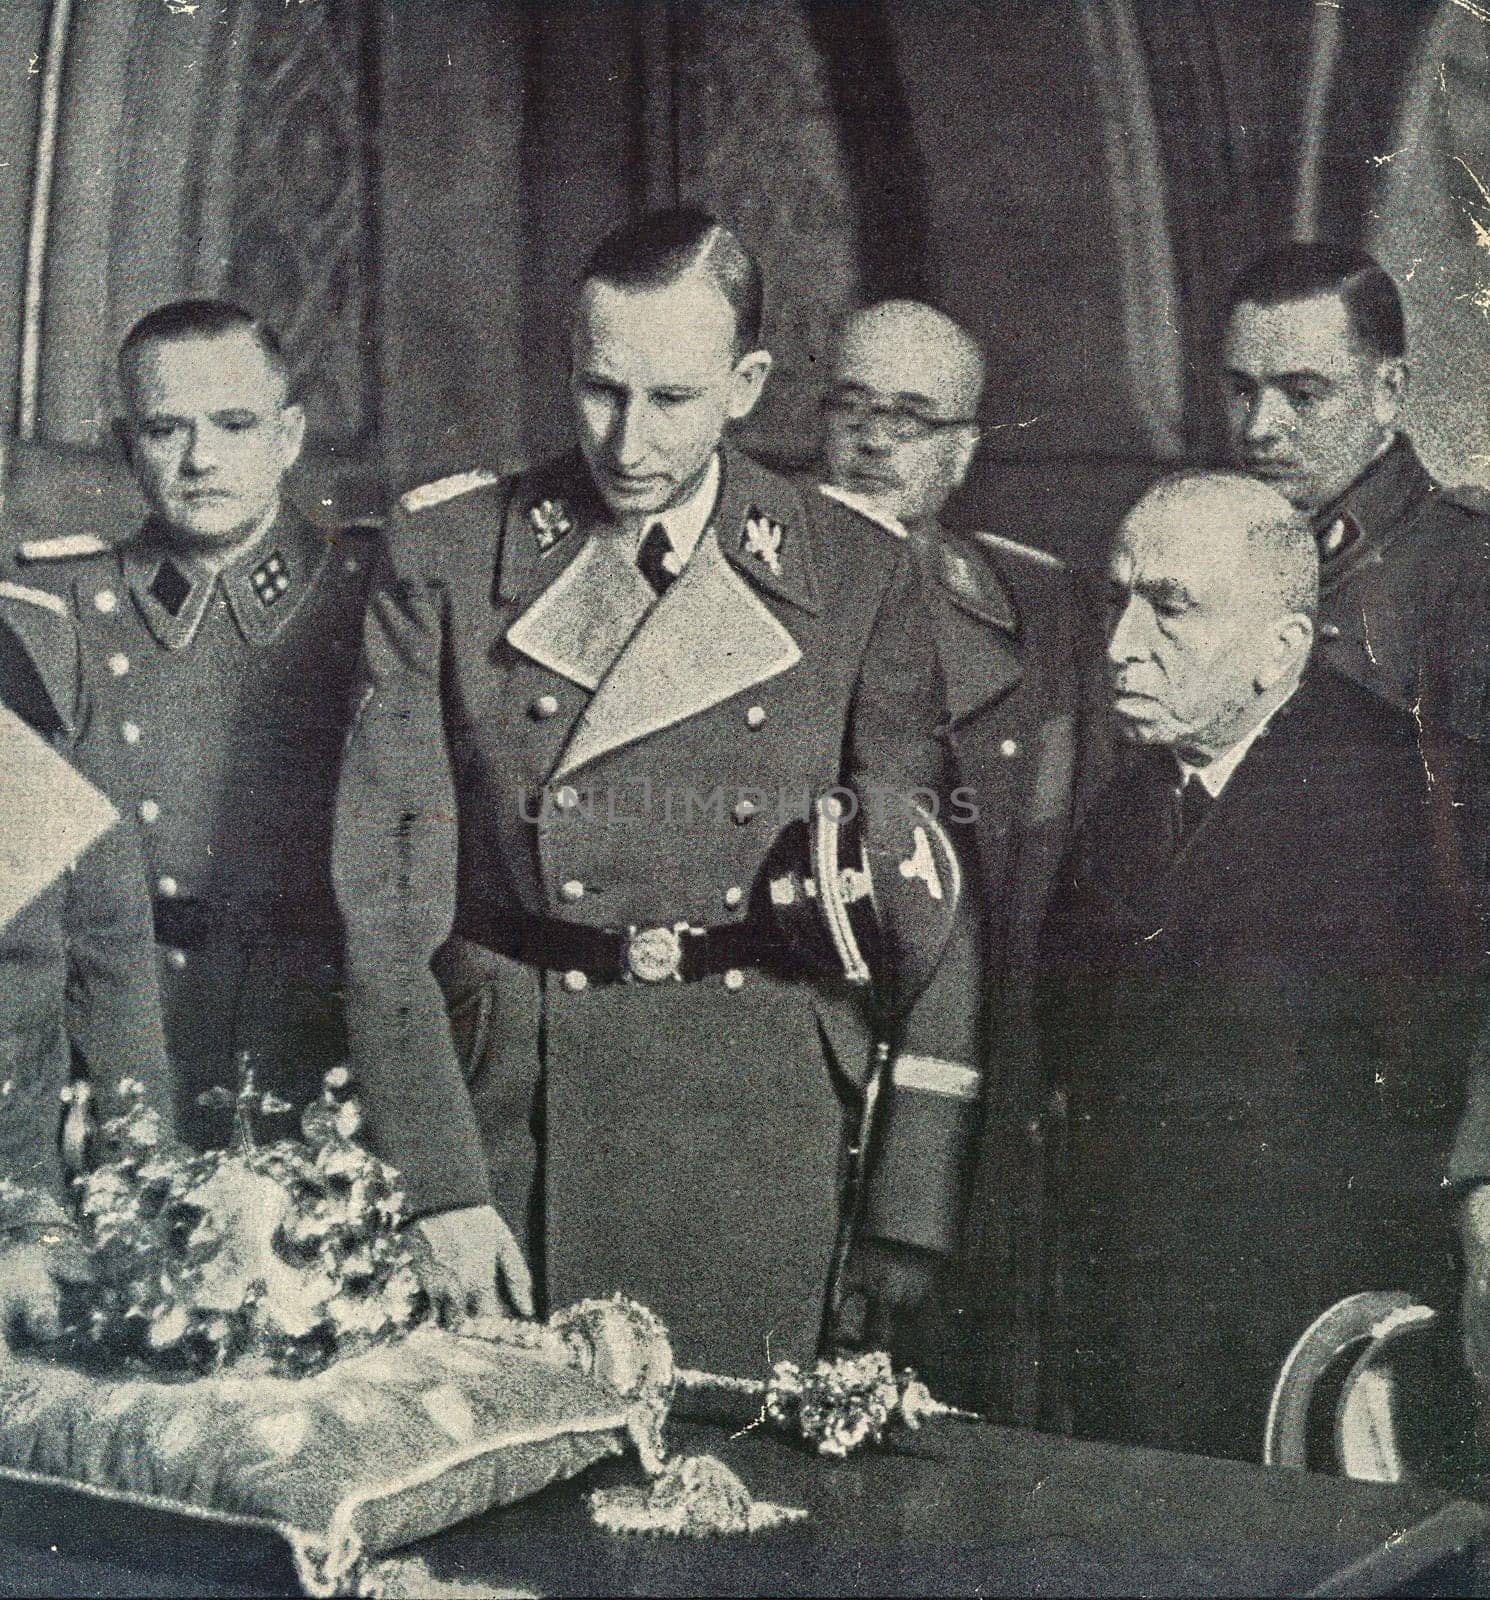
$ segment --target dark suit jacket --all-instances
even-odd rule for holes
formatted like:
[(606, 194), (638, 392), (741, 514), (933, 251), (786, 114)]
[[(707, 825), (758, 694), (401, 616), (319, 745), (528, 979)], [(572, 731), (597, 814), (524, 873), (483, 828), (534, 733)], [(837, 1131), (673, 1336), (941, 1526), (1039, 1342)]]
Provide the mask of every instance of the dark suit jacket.
[(1150, 752), (1133, 752), (1074, 850), (1046, 940), (1063, 977), (1047, 1017), (1050, 1058), (1069, 1079), (1072, 1125), (1064, 1205), (1072, 1394), (1078, 1431), (1209, 1453), (1257, 1456), (1271, 1381), (1294, 1338), (1336, 1298), (1363, 1288), (1398, 1286), (1442, 1296), (1453, 1271), (1441, 1198), (1448, 1146), (1463, 1091), (1466, 1027), (1473, 1003), (1465, 922), (1432, 842), (1429, 796), (1414, 719), (1326, 667), (1315, 666), (1168, 866), (1153, 866), (1154, 822), (1138, 774)]

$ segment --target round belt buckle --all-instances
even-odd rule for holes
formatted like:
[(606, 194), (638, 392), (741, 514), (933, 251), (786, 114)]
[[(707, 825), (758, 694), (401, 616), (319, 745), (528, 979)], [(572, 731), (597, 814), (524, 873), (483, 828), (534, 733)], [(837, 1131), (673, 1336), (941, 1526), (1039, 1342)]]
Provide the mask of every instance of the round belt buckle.
[(631, 976), (639, 982), (654, 983), (680, 977), (681, 942), (677, 931), (664, 925), (631, 931), (626, 948), (626, 961)]

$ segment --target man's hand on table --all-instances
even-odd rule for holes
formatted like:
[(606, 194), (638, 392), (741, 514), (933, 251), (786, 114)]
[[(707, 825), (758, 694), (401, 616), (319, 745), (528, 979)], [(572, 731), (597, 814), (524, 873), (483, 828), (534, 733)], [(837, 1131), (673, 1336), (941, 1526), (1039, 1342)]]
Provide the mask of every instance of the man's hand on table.
[(413, 1224), (428, 1248), (430, 1261), (425, 1268), (426, 1287), (440, 1312), (458, 1325), (464, 1318), (502, 1315), (504, 1308), (498, 1294), (499, 1281), (510, 1310), (528, 1318), (535, 1314), (531, 1273), (515, 1237), (493, 1206), (469, 1206), (427, 1216)]

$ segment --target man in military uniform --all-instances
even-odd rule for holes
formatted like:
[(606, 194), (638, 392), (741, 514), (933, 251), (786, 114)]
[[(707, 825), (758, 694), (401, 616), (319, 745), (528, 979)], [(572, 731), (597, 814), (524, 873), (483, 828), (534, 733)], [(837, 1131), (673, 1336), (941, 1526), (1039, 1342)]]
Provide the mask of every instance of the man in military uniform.
[[(1392, 278), (1368, 254), (1331, 245), (1292, 243), (1267, 252), (1242, 271), (1231, 287), (1224, 345), (1231, 448), (1237, 465), (1278, 489), (1312, 520), (1321, 557), (1318, 651), (1324, 661), (1424, 721), (1424, 756), (1436, 780), (1438, 847), (1459, 852), (1467, 891), (1484, 910), (1488, 826), (1485, 743), (1490, 727), (1490, 517), (1444, 490), (1423, 467), (1410, 440), (1397, 426), (1410, 379), (1403, 305)], [(1436, 738), (1441, 728), (1472, 743), (1458, 747)]]
[[(1045, 1148), (1063, 1113), (1039, 1074), (1030, 1018), (1038, 933), (1085, 778), (1101, 757), (1101, 645), (1063, 565), (1047, 555), (991, 535), (951, 530), (941, 519), (948, 499), (965, 479), (979, 440), (977, 415), (986, 375), (982, 353), (968, 332), (930, 305), (895, 299), (847, 317), (832, 351), (832, 384), (824, 406), (823, 493), (864, 511), (903, 540), (923, 576), (946, 698), (944, 728), (955, 789), (943, 798), (943, 817), (962, 852), (980, 933), (975, 964), (962, 980), (986, 999), (981, 1045), (989, 1086), (981, 1117), (979, 1151), (959, 1228), (960, 1250), (923, 1316), (908, 1316), (925, 1297), (941, 1257), (867, 1245), (856, 1262), (863, 1288), (883, 1309), (900, 1308), (897, 1344), (949, 1394), (1006, 1419), (1032, 1424), (1042, 1413), (1037, 1381), (1041, 1328)], [(932, 1093), (887, 1104), (885, 1119), (893, 1127), (906, 1109), (924, 1116), (972, 1094), (976, 1079), (916, 1058), (908, 1044), (898, 1072), (926, 1083)]]
[(154, 310), (133, 328), (120, 348), (121, 436), (151, 514), (117, 549), (85, 535), (37, 540), (19, 548), (24, 569), (69, 596), (94, 679), (102, 783), (136, 825), (150, 883), (167, 1035), (185, 1126), (196, 1140), (218, 1142), (228, 1133), (227, 1111), (197, 1105), (205, 1090), (233, 1083), (245, 1061), (261, 1086), (296, 1105), (315, 1094), (321, 1072), (345, 1053), (338, 999), (340, 939), (329, 874), (331, 811), (372, 554), (367, 537), (313, 527), (282, 495), (283, 480), (301, 450), (305, 416), (289, 397), (287, 367), (274, 332), (239, 307), (216, 301), (185, 301)]
[(105, 1115), (118, 1110), (120, 1083), (135, 1078), (169, 1124), (170, 1100), (146, 895), (134, 839), (107, 798), (88, 780), (87, 717), (76, 635), (60, 599), (6, 579), (0, 582), (0, 912), (0, 1245), (0, 1339), (16, 1330), (47, 1336), (58, 1332), (56, 1274), (67, 1267), (70, 1237), (68, 1180), (87, 1154), (64, 1127), (63, 1096), (84, 1084)]
[[(339, 805), (336, 882), (347, 922), (353, 1059), (375, 1149), (403, 1171), (411, 1210), (471, 1306), (493, 1306), (499, 1260), (510, 1300), (529, 1303), (521, 1236), (549, 1304), (619, 1291), (649, 1304), (667, 1321), (683, 1363), (748, 1374), (815, 1353), (829, 1292), (847, 1153), (863, 1107), (873, 1034), (854, 990), (798, 969), (759, 918), (763, 867), (777, 827), (833, 785), (940, 790), (936, 671), (908, 553), (852, 513), (765, 471), (720, 440), (725, 424), (750, 412), (766, 379), (759, 269), (732, 233), (704, 214), (654, 213), (608, 237), (590, 257), (573, 319), (571, 385), (580, 451), (513, 480), (472, 473), (406, 495), (365, 637), (367, 695), (349, 746)], [(881, 1230), (914, 1244), (944, 1225), (958, 1154), (907, 1173), (886, 1150), (884, 1183), (870, 1185)], [(904, 873), (932, 873), (913, 852)]]

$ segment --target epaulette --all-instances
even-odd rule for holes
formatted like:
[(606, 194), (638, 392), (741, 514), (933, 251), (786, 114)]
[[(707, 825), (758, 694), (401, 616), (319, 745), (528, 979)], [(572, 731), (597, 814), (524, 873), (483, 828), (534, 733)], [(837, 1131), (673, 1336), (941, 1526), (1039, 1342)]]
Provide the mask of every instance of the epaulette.
[(417, 513), (476, 490), (501, 482), (501, 475), (486, 468), (477, 468), (444, 477), (411, 489), (401, 496), (398, 503), (405, 513)]
[(823, 496), (844, 506), (893, 536), (903, 540), (908, 537), (907, 530), (897, 521), (852, 493), (830, 484), (819, 484), (819, 491)]
[(1005, 537), (985, 532), (979, 532), (971, 536), (993, 550), (1042, 566), (1050, 570), (1063, 572), (1068, 570), (1067, 563), (1060, 557), (1048, 552)]
[(12, 600), (41, 607), (64, 617), (68, 615), (68, 607), (61, 597), (40, 589), (6, 580), (0, 580), (0, 599)]
[(34, 563), (82, 558), (106, 554), (116, 547), (109, 541), (93, 534), (73, 534), (24, 541), (16, 549), (17, 558), (23, 562)]

